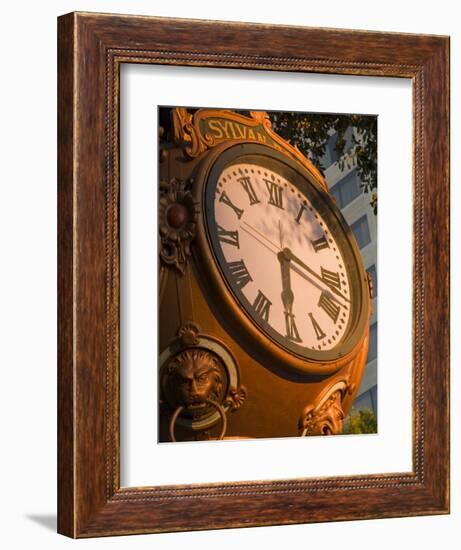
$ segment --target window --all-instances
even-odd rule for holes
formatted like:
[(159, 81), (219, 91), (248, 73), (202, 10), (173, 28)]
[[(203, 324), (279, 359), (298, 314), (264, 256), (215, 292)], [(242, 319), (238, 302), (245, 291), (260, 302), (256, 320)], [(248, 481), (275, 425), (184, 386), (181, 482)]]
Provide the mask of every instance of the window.
[(373, 288), (373, 298), (376, 298), (378, 294), (378, 287), (377, 276), (376, 267), (377, 266), (373, 265), (369, 267), (367, 271), (370, 275)]
[(351, 225), (351, 229), (355, 236), (359, 247), (361, 249), (371, 242), (371, 239), (366, 214), (356, 221)]
[[(335, 163), (339, 161), (338, 153), (336, 150), (336, 146), (338, 139), (338, 133), (336, 130), (329, 138), (325, 145), (325, 153), (320, 159), (322, 165), (325, 169)], [(349, 153), (354, 144), (354, 131), (352, 126), (347, 128), (344, 134), (345, 145), (344, 146), (343, 154)]]
[(342, 209), (350, 203), (361, 194), (361, 190), (360, 183), (358, 176), (355, 170), (354, 170), (337, 183), (331, 188), (331, 194), (335, 197), (337, 205)]
[(367, 363), (377, 358), (377, 323), (374, 323), (370, 328), (369, 342), (369, 346), (367, 359)]

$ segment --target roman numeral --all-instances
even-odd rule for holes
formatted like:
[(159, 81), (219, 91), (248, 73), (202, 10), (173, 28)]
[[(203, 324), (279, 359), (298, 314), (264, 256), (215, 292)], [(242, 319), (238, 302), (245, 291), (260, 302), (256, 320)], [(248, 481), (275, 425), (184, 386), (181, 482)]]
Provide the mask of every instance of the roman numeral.
[(251, 206), (260, 202), (257, 196), (251, 183), (251, 180), (249, 176), (244, 176), (236, 180), (240, 182), (243, 188), (248, 195), (250, 202), (250, 206)]
[(318, 305), (321, 308), (329, 315), (332, 320), (336, 323), (340, 311), (340, 307), (326, 292), (322, 292), (319, 300)]
[(295, 218), (295, 222), (299, 224), (300, 224), (300, 220), (302, 216), (304, 211), (306, 210), (306, 206), (303, 204), (302, 204), (298, 213), (297, 217)]
[(318, 340), (319, 340), (323, 339), (326, 335), (323, 331), (320, 326), (317, 322), (312, 313), (308, 313), (309, 316), (315, 332), (317, 339)]
[(341, 284), (339, 274), (331, 271), (322, 267), (321, 268), (321, 275), (323, 282), (327, 285), (332, 289), (340, 290), (341, 288)]
[(272, 302), (268, 300), (268, 298), (258, 289), (258, 293), (253, 303), (253, 307), (257, 315), (258, 315), (264, 320), (268, 323), (270, 309)]
[(221, 242), (229, 244), (235, 246), (239, 249), (239, 238), (238, 231), (228, 231), (223, 228), (219, 225), (217, 225), (217, 234), (218, 238)]
[(266, 186), (269, 193), (269, 199), (268, 204), (275, 206), (283, 210), (283, 197), (282, 195), (283, 191), (283, 187), (276, 184), (275, 182), (265, 179)]
[(248, 271), (245, 265), (243, 260), (236, 261), (227, 263), (227, 267), (235, 285), (240, 289), (247, 285), (251, 281), (253, 280)]
[(302, 341), (299, 335), (299, 333), (295, 323), (294, 314), (289, 312), (285, 312), (286, 332), (286, 338), (293, 341), (298, 342)]
[(244, 212), (244, 210), (243, 209), (239, 209), (236, 205), (234, 205), (225, 191), (223, 191), (220, 197), (219, 202), (221, 202), (230, 207), (236, 214), (239, 220), (241, 218)]
[(329, 244), (327, 239), (326, 238), (324, 234), (322, 237), (316, 240), (311, 240), (311, 242), (315, 252), (317, 252), (323, 249), (328, 248), (329, 248)]

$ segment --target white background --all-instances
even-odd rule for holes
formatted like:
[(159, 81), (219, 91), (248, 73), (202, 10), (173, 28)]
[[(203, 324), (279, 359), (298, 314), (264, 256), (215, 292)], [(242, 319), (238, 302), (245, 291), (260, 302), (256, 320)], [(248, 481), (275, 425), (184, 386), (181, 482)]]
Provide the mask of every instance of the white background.
[[(0, 289), (1, 363), (4, 376), (0, 398), (1, 446), (1, 541), (4, 548), (58, 548), (78, 545), (87, 548), (107, 547), (130, 548), (219, 548), (252, 547), (279, 548), (331, 547), (384, 549), (391, 546), (427, 549), (437, 547), (458, 548), (461, 531), (461, 456), (460, 452), (461, 412), (456, 396), (460, 388), (459, 365), (461, 361), (459, 339), (452, 338), (452, 514), (448, 516), (384, 520), (131, 537), (73, 542), (55, 534), (56, 452), (56, 64), (56, 15), (75, 10), (81, 10), (263, 22), (408, 32), (447, 34), (452, 35), (452, 121), (460, 120), (460, 49), (461, 30), (455, 1), (406, 3), (393, 0), (378, 5), (369, 1), (340, 1), (308, 3), (285, 0), (283, 4), (240, 0), (227, 3), (179, 0), (155, 5), (151, 2), (138, 0), (85, 2), (77, 0), (41, 3), (19, 1), (3, 6), (1, 37), (3, 49), (0, 115), (2, 163), (0, 210), (2, 264)], [(453, 285), (452, 311), (454, 336), (459, 332), (461, 305), (457, 285)], [(459, 161), (453, 156), (452, 179), (453, 183), (452, 202), (455, 212), (461, 198), (456, 184), (460, 177)], [(454, 218), (452, 224), (453, 251), (459, 246), (460, 218)], [(452, 151), (460, 151), (460, 137), (456, 122), (452, 126)], [(453, 257), (452, 280), (459, 280), (459, 262), (456, 253)]]
[[(406, 79), (294, 74), (247, 71), (130, 65), (122, 68), (121, 97), (121, 316), (122, 320), (121, 335), (121, 484), (127, 486), (254, 480), (411, 471), (412, 293), (412, 121), (411, 82)], [(203, 442), (171, 445), (157, 443), (157, 403), (153, 397), (156, 386), (157, 343), (153, 337), (157, 332), (156, 261), (156, 227), (155, 188), (157, 161), (156, 150), (157, 104), (249, 107), (249, 100), (252, 108), (377, 114), (378, 118), (378, 181), (385, 183), (379, 187), (378, 276), (380, 282), (378, 373), (379, 434), (356, 437), (261, 439), (254, 441)], [(186, 451), (189, 468), (182, 467)], [(399, 361), (395, 361), (395, 349), (399, 349)], [(218, 81), (220, 93), (213, 91)], [(262, 98), (258, 92), (262, 87), (265, 93)], [(286, 456), (294, 457), (287, 464)]]

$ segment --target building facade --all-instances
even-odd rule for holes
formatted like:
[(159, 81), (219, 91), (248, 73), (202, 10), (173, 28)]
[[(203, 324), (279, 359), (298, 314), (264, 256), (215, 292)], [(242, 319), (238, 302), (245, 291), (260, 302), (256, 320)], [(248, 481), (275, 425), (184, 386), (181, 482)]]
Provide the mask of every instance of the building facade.
[(373, 289), (372, 316), (370, 322), (370, 335), (368, 356), (364, 376), (353, 406), (355, 410), (371, 409), (377, 417), (377, 301), (378, 293), (377, 268), (377, 217), (371, 205), (371, 194), (363, 192), (354, 157), (346, 153), (341, 159), (337, 158), (335, 149), (336, 135), (333, 135), (328, 142), (325, 154), (321, 161), (324, 168), (324, 174), (332, 194), (343, 215), (350, 226), (355, 236), (361, 252), (365, 267), (372, 279)]

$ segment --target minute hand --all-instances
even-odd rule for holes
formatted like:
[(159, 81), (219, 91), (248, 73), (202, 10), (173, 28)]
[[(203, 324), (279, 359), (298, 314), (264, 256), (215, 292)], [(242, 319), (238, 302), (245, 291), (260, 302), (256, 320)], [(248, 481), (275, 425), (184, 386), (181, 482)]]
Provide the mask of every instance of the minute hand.
[[(285, 248), (283, 252), (286, 256), (290, 258), (290, 260), (297, 264), (314, 277), (326, 284), (324, 280), (321, 275), (320, 275), (307, 265), (301, 260), (296, 256), (295, 256), (289, 248)], [(327, 285), (330, 290), (335, 294), (341, 297), (344, 301), (350, 302), (350, 300), (345, 296), (337, 289), (333, 286)]]

